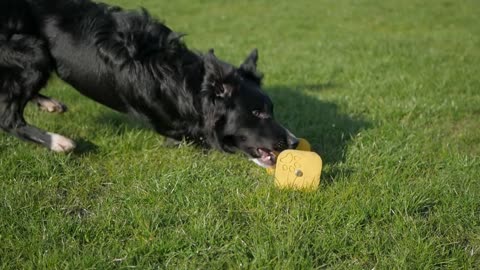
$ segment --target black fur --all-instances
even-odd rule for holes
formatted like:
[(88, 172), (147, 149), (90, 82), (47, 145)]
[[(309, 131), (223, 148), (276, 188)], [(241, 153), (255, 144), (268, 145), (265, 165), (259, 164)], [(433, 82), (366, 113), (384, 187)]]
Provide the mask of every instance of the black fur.
[(217, 59), (212, 50), (204, 55), (189, 50), (181, 40), (182, 35), (171, 31), (168, 27), (152, 18), (146, 11), (125, 11), (120, 8), (92, 2), (88, 0), (0, 0), (0, 125), (2, 129), (21, 138), (33, 141), (50, 147), (51, 142), (47, 133), (27, 124), (23, 118), (23, 109), (28, 101), (35, 98), (48, 80), (50, 74), (54, 69), (60, 78), (71, 85), (84, 95), (117, 111), (135, 115), (149, 122), (158, 133), (176, 140), (186, 140), (229, 152), (240, 150), (256, 159), (266, 152), (278, 151), (296, 146), (297, 139), (274, 120), (272, 102), (261, 89), (262, 75), (256, 69), (258, 53), (255, 49), (238, 68)]

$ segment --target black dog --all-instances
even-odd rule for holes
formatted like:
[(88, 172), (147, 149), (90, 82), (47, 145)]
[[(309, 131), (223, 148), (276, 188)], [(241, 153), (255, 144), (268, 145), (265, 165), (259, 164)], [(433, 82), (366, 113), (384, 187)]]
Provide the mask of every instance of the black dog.
[(59, 102), (39, 94), (53, 71), (63, 80), (71, 85), (84, 95), (117, 111), (137, 116), (147, 121), (158, 133), (175, 140), (185, 140), (228, 152), (239, 150), (250, 156), (257, 164), (267, 167), (275, 163), (275, 152), (297, 147), (298, 141), (291, 133), (276, 122), (273, 117), (273, 103), (261, 89), (261, 74), (256, 70), (257, 50), (253, 51), (239, 68), (221, 61), (215, 57), (212, 50), (205, 54), (193, 53), (182, 43), (181, 36), (150, 17), (146, 11), (136, 12), (124, 11), (120, 8), (92, 2), (88, 0), (0, 0), (0, 128), (20, 138), (38, 143), (58, 152), (71, 151), (75, 146), (73, 141), (60, 135), (47, 132), (26, 123), (23, 117), (23, 111), (28, 101), (33, 101), (46, 110), (62, 112), (66, 108)]

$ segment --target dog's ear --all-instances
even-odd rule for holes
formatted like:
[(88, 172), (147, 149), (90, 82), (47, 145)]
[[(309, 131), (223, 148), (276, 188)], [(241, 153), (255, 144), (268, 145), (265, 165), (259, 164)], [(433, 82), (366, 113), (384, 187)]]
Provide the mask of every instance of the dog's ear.
[(252, 50), (252, 51), (247, 57), (242, 64), (241, 64), (239, 69), (244, 76), (249, 78), (256, 82), (256, 83), (260, 85), (262, 80), (263, 76), (257, 69), (258, 54), (258, 50), (256, 48)]
[(247, 57), (242, 64), (241, 63), (240, 69), (245, 70), (243, 71), (256, 72), (257, 70), (258, 52), (258, 51), (255, 47)]
[(217, 97), (224, 98), (230, 97), (234, 90), (234, 71), (232, 67), (223, 63), (217, 59), (212, 48), (204, 57), (205, 67), (205, 78), (203, 86), (203, 90), (213, 94)]

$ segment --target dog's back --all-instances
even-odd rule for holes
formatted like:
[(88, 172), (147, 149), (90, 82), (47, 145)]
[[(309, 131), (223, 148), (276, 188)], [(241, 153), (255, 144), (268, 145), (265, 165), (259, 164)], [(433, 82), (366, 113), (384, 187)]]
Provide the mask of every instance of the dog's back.
[(83, 0), (68, 1), (60, 0), (30, 0), (38, 20), (42, 34), (48, 42), (50, 53), (55, 61), (57, 73), (61, 79), (67, 82), (84, 95), (102, 104), (122, 112), (128, 112), (132, 110), (132, 105), (142, 101), (142, 96), (138, 95), (138, 88), (142, 88), (146, 92), (158, 91), (161, 86), (156, 77), (171, 78), (179, 68), (175, 66), (182, 60), (183, 54), (194, 55), (187, 51), (179, 40), (179, 36), (163, 24), (155, 20), (145, 11), (126, 11), (114, 6)]

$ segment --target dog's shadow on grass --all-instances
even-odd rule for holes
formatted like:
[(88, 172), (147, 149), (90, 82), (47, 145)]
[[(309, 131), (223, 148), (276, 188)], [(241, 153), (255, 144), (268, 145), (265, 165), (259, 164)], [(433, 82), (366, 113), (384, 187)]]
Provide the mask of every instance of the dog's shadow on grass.
[[(95, 119), (96, 123), (109, 128), (109, 131), (116, 135), (121, 135), (126, 133), (130, 131), (147, 130), (151, 130), (146, 123), (132, 118), (134, 117), (129, 116), (116, 112), (112, 110), (107, 110), (99, 114)], [(89, 154), (94, 154), (99, 151), (99, 147), (93, 143), (89, 141), (82, 138), (77, 138), (75, 139), (77, 146), (73, 152), (77, 155), (82, 156)]]
[(115, 134), (120, 135), (125, 133), (129, 131), (149, 130), (153, 130), (147, 123), (141, 120), (136, 119), (132, 116), (116, 112), (112, 110), (101, 114), (95, 119), (100, 124), (109, 126), (113, 128)]
[(371, 124), (360, 116), (353, 116), (342, 113), (337, 104), (319, 99), (317, 94), (325, 90), (332, 90), (336, 87), (331, 82), (323, 85), (303, 85), (291, 87), (281, 86), (266, 87), (265, 89), (272, 99), (275, 105), (275, 113), (278, 120), (298, 137), (306, 138), (311, 143), (313, 150), (321, 155), (324, 164), (330, 166), (329, 170), (323, 172), (322, 178), (327, 182), (331, 182), (335, 180), (339, 174), (351, 174), (348, 169), (340, 169), (333, 165), (345, 161), (347, 148), (349, 141), (362, 130), (369, 128)]
[(80, 156), (85, 156), (85, 155), (98, 153), (99, 149), (99, 147), (93, 143), (89, 141), (82, 138), (76, 138), (75, 140), (76, 144), (76, 148), (73, 151), (74, 154)]

